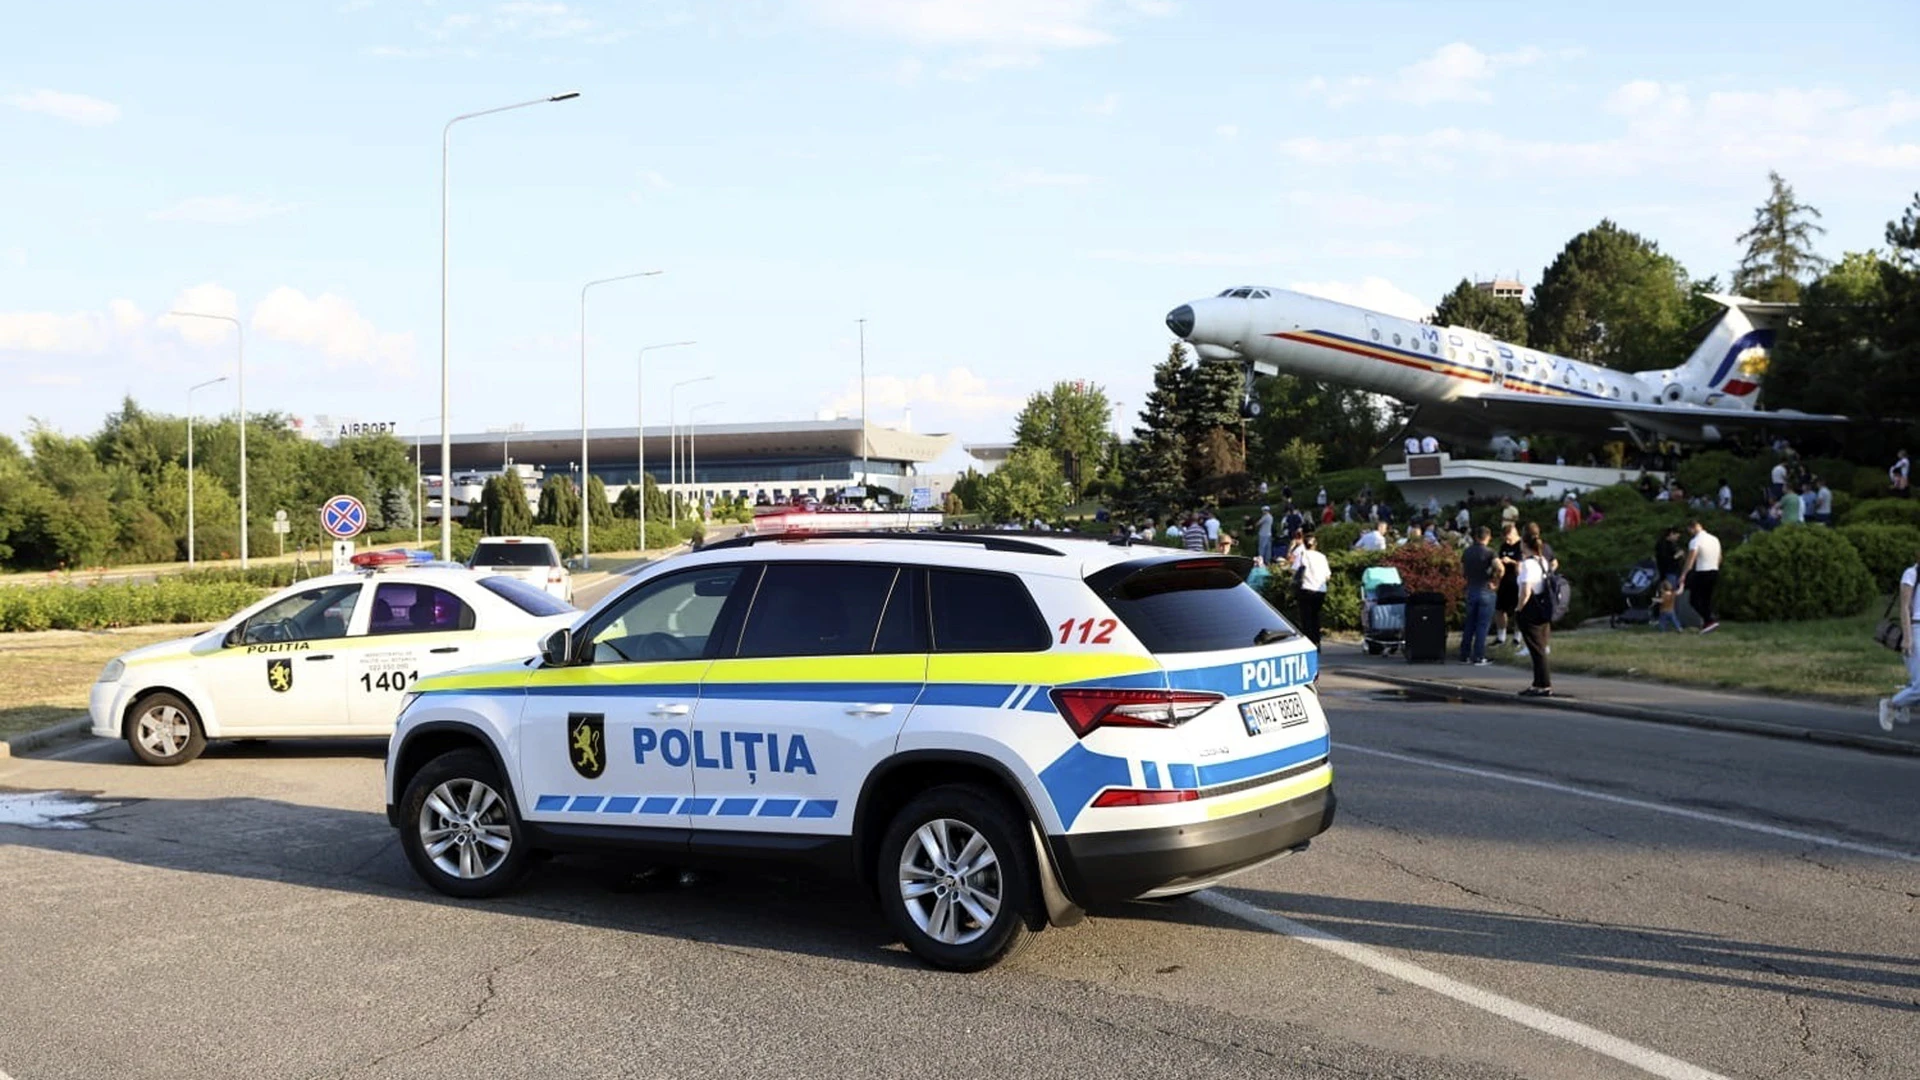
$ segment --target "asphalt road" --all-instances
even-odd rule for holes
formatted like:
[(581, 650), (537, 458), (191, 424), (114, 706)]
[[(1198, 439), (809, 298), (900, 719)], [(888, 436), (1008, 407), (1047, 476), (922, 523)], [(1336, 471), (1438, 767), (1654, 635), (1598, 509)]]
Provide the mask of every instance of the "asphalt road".
[(1313, 848), (1187, 901), (1120, 906), (1071, 929), (1049, 931), (1000, 969), (968, 977), (929, 972), (909, 961), (869, 906), (821, 884), (732, 876), (686, 884), (568, 859), (545, 864), (513, 898), (485, 903), (450, 902), (415, 881), (381, 815), (380, 743), (218, 745), (183, 769), (140, 768), (121, 744), (95, 741), (0, 763), (0, 789), (81, 793), (105, 805), (70, 829), (0, 827), (0, 1073), (22, 1080), (74, 1077), (1030, 1076), (1355, 1077), (1920, 1077), (1920, 760), (1520, 707), (1412, 702), (1367, 684), (1327, 678), (1342, 818)]

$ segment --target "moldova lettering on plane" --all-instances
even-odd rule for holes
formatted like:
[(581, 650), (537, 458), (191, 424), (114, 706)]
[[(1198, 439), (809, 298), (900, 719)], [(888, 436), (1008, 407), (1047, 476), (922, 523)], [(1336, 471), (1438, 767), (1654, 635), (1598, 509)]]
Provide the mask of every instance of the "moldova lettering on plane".
[(634, 751), (636, 764), (645, 766), (647, 754), (657, 752), (661, 761), (672, 767), (681, 767), (691, 763), (695, 769), (737, 770), (746, 771), (750, 783), (757, 783), (757, 772), (818, 774), (804, 735), (793, 734), (782, 737), (774, 732), (696, 730), (691, 733), (676, 728), (663, 730), (638, 725), (634, 730)]

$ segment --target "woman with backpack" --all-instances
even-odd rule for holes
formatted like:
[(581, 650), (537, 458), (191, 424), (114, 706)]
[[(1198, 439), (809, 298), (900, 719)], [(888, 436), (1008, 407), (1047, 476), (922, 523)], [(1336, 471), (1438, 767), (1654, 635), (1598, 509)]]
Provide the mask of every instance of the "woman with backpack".
[(1518, 602), (1517, 616), (1523, 641), (1532, 664), (1533, 676), (1532, 684), (1520, 692), (1524, 696), (1544, 697), (1552, 695), (1551, 676), (1549, 666), (1550, 631), (1554, 600), (1548, 577), (1553, 571), (1544, 552), (1544, 544), (1536, 530), (1528, 530), (1521, 538), (1522, 553), (1517, 574)]

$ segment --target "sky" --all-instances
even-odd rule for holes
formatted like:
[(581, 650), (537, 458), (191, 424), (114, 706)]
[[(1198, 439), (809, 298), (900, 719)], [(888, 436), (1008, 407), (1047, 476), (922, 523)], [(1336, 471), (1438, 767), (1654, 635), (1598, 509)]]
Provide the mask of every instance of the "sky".
[[(1171, 339), (1161, 320), (1174, 305), (1239, 284), (1281, 285), (1417, 317), (1463, 276), (1517, 275), (1530, 286), (1569, 237), (1607, 217), (1654, 239), (1698, 277), (1729, 272), (1773, 168), (1824, 214), (1823, 254), (1870, 248), (1920, 189), (1920, 6), (1907, 1), (1826, 3), (1288, 2), (1277, 0), (337, 0), (283, 2), (9, 4), (0, 75), (0, 432), (93, 432), (126, 394), (155, 410), (184, 413), (190, 384), (235, 372), (234, 328), (168, 310), (235, 316), (244, 326), (247, 408), (439, 429), (441, 131), (452, 116), (577, 89), (580, 98), (462, 121), (451, 129), (448, 346), (454, 431), (579, 427), (582, 284), (593, 279), (660, 269), (587, 294), (588, 419), (595, 427), (667, 422), (670, 386), (709, 423), (748, 423), (859, 414), (859, 319), (864, 318), (870, 416), (971, 442), (1003, 442), (1026, 395), (1062, 378), (1103, 385), (1129, 427)], [(234, 409), (233, 380), (195, 394), (200, 413)], [(648, 353), (638, 384), (641, 346), (690, 339), (698, 344)]]

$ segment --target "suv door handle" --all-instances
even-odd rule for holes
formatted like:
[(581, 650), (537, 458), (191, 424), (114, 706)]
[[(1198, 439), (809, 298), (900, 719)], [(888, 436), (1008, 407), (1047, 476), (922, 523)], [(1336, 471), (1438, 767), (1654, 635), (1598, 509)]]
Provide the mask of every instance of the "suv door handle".
[(848, 706), (845, 711), (848, 715), (859, 716), (880, 716), (890, 714), (895, 707), (889, 703), (873, 703), (869, 704), (859, 704)]
[(682, 717), (691, 713), (692, 707), (686, 704), (660, 704), (650, 711), (652, 716), (659, 717)]
[(324, 661), (333, 659), (333, 654), (312, 654), (303, 658), (309, 662), (318, 661)]
[(459, 647), (455, 646), (447, 646), (430, 649), (430, 653), (435, 654), (449, 654), (459, 652)]

